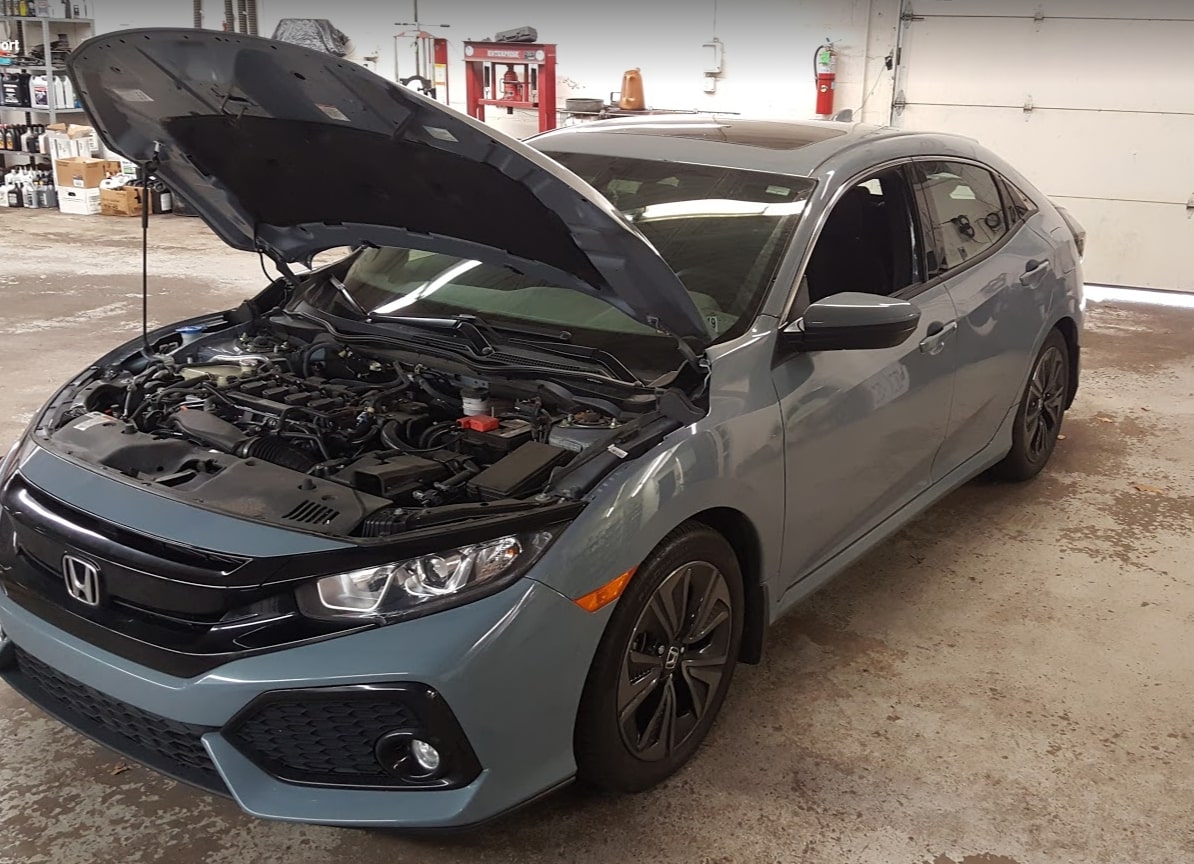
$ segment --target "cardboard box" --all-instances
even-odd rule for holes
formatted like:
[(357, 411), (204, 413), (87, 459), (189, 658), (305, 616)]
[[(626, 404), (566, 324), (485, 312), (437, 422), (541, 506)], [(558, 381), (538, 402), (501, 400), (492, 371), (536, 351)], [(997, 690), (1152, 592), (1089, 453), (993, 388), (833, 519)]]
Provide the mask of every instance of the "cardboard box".
[(64, 159), (59, 159), (55, 161), (56, 182), (59, 187), (97, 189), (108, 174), (121, 173), (121, 167), (119, 162), (105, 160), (88, 157), (73, 157)]
[(58, 186), (57, 191), (60, 211), (67, 214), (88, 216), (100, 214), (100, 189), (84, 189)]
[(100, 189), (100, 211), (103, 216), (114, 216), (137, 217), (142, 216), (142, 197), (143, 189), (135, 187), (124, 187), (116, 190)]
[[(100, 206), (102, 215), (111, 216), (140, 217), (142, 213), (143, 188), (133, 186), (126, 186), (116, 190), (100, 189)], [(151, 214), (158, 215), (163, 212), (161, 208), (163, 202), (158, 195), (151, 193)]]
[(61, 123), (48, 126), (46, 130), (47, 151), (54, 160), (91, 156), (98, 146), (98, 139), (93, 127)]

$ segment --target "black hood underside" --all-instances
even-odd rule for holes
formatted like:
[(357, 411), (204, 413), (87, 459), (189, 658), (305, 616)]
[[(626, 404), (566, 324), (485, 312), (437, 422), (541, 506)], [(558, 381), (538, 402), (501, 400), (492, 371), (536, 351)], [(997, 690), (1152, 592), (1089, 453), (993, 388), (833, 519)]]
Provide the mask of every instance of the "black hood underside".
[(512, 267), (528, 275), (602, 299), (641, 322), (681, 337), (708, 338), (708, 327), (682, 283), (648, 240), (585, 181), (536, 149), (348, 61), (283, 42), (200, 30), (130, 30), (93, 38), (72, 53), (67, 64), (91, 120), (108, 146), (137, 163), (157, 162), (156, 171), (231, 247), (267, 253), (279, 261), (305, 261), (326, 248), (367, 245), (419, 248)]

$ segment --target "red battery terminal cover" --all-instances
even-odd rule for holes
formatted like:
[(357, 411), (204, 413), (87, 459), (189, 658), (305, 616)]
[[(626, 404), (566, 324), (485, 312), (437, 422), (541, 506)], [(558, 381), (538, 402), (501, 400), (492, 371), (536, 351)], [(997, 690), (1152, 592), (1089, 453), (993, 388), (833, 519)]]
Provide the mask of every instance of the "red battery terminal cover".
[(458, 423), (463, 428), (478, 432), (486, 433), (491, 432), (499, 428), (500, 424), (500, 420), (496, 417), (480, 415), (459, 418)]

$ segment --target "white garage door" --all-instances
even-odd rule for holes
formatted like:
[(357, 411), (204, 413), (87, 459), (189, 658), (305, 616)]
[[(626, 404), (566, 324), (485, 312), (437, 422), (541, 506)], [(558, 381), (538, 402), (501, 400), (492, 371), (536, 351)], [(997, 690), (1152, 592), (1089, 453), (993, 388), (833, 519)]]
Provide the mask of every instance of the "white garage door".
[(1013, 163), (1056, 202), (1072, 211), (1088, 230), (1086, 277), (1091, 283), (1194, 291), (1194, 76), (1194, 0), (1000, 0), (910, 0), (912, 17), (907, 21), (895, 113), (896, 126), (949, 131), (975, 137)]

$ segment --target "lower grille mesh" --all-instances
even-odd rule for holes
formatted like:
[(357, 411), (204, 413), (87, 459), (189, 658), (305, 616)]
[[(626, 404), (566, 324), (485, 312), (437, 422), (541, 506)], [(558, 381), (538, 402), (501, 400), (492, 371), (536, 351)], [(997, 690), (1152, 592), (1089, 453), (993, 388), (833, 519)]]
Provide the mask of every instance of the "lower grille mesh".
[(217, 786), (223, 785), (199, 738), (213, 729), (171, 720), (135, 707), (93, 689), (61, 673), (18, 648), (16, 652), (16, 664), (21, 675), (40, 692), (29, 695), (50, 712), (78, 716), (119, 739), (133, 745), (130, 749), (146, 751), (156, 757), (150, 764), (168, 773), (182, 769), (184, 773), (199, 772)]
[(374, 745), (378, 738), (391, 730), (417, 727), (417, 719), (407, 707), (391, 699), (359, 699), (348, 701), (292, 701), (265, 705), (225, 734), (234, 745), (254, 761), (276, 774), (291, 777), (309, 775), (333, 776), (348, 778), (380, 778), (387, 775), (374, 756)]

